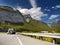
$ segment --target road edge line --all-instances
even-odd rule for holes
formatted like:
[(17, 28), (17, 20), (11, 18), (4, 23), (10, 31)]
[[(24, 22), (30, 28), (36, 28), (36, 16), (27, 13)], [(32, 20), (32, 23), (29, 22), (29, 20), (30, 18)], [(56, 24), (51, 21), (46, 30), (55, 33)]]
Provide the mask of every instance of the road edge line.
[(23, 45), (22, 41), (20, 40), (18, 36), (16, 36), (18, 40), (20, 45)]

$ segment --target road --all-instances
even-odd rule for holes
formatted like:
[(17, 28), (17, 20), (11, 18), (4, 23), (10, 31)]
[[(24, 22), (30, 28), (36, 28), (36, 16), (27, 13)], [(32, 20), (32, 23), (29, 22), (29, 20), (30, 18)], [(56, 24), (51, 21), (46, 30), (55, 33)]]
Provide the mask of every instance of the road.
[(4, 34), (0, 34), (0, 45), (53, 45), (53, 43), (48, 42), (36, 39), (29, 37), (21, 35), (12, 35)]
[(15, 35), (10, 35), (4, 34), (0, 34), (0, 45), (19, 45), (18, 41)]

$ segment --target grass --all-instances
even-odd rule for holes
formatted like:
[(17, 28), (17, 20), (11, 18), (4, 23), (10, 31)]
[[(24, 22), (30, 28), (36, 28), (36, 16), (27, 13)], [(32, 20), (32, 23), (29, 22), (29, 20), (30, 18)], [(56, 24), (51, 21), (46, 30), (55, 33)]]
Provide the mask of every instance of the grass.
[(56, 43), (60, 44), (60, 39), (56, 39)]
[(43, 40), (50, 42), (54, 41), (53, 40), (52, 38), (47, 37), (43, 37)]

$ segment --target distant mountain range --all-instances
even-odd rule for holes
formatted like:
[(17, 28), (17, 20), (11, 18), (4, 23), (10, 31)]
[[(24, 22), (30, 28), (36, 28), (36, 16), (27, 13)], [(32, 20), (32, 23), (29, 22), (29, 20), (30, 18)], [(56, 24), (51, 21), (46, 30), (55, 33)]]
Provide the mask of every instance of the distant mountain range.
[(59, 21), (53, 22), (51, 25), (51, 26), (56, 32), (60, 32), (60, 19)]

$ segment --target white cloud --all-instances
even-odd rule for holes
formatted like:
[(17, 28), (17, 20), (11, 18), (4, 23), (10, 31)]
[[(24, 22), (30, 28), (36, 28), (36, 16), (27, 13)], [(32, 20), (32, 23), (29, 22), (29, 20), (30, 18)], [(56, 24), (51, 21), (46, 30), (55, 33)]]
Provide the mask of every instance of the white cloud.
[(55, 9), (60, 8), (60, 5), (56, 5), (56, 6), (51, 7)]
[(29, 9), (23, 8), (25, 9), (19, 8), (17, 8), (21, 13), (26, 14), (30, 14), (32, 18), (37, 20), (41, 20), (41, 17), (46, 16), (48, 15), (46, 13), (45, 15), (42, 11), (41, 13), (41, 8), (39, 7), (37, 8), (33, 8)]
[(60, 16), (60, 15), (55, 15), (51, 15), (49, 19), (53, 19), (58, 17), (59, 16)]
[(60, 8), (60, 5), (56, 5), (56, 8)]
[(51, 8), (56, 8), (54, 6)]
[(30, 12), (31, 17), (38, 20), (41, 20), (42, 15), (43, 16), (47, 16), (47, 14), (43, 14), (45, 13), (41, 12), (41, 8), (37, 7), (39, 8), (32, 8), (29, 10)]
[(52, 11), (49, 9), (43, 9), (46, 11)]
[(20, 12), (25, 14), (29, 14), (29, 10), (25, 8), (26, 9), (19, 9)]
[(30, 2), (33, 8), (36, 8), (37, 7), (36, 2), (36, 0), (30, 0)]
[(41, 17), (46, 16), (48, 15), (46, 14), (45, 14), (41, 11), (41, 7), (37, 7), (36, 2), (36, 0), (30, 0), (30, 2), (32, 6), (33, 7), (29, 9), (23, 8), (22, 10), (22, 8), (18, 6), (17, 9), (22, 13), (26, 14), (30, 14), (32, 18), (37, 20), (41, 20)]
[(57, 7), (55, 6), (53, 6), (52, 9), (57, 9)]

